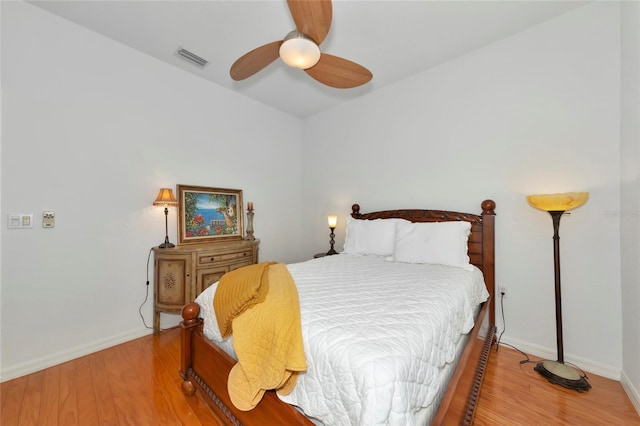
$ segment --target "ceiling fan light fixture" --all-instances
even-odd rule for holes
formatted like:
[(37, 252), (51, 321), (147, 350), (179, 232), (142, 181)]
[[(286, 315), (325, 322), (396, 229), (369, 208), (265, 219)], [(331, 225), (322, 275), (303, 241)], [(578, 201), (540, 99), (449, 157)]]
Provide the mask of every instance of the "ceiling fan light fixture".
[(304, 70), (313, 67), (319, 61), (321, 54), (319, 47), (314, 41), (304, 34), (295, 30), (287, 34), (279, 49), (279, 54), (281, 58), (287, 65)]

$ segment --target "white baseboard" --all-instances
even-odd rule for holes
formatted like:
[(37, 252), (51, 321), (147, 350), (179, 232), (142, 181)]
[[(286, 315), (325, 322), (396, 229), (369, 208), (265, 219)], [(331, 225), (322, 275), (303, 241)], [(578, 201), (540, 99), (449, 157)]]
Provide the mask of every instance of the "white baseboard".
[[(565, 353), (564, 358), (565, 362), (573, 364), (583, 371), (591, 373), (617, 381), (621, 380), (621, 371), (609, 366), (594, 362), (587, 359), (578, 357)], [(546, 360), (556, 360), (557, 356), (556, 351), (548, 348), (526, 342), (508, 338), (503, 338), (500, 342), (511, 345), (528, 354)]]
[(68, 350), (52, 354), (41, 358), (4, 369), (0, 370), (0, 382), (2, 382), (26, 375), (65, 362), (123, 343), (151, 334), (152, 330), (144, 328), (113, 336), (103, 340), (99, 340), (85, 345), (75, 347)]
[(640, 390), (636, 389), (631, 381), (624, 371), (622, 371), (621, 376), (620, 382), (625, 391), (629, 397), (637, 412), (640, 416)]

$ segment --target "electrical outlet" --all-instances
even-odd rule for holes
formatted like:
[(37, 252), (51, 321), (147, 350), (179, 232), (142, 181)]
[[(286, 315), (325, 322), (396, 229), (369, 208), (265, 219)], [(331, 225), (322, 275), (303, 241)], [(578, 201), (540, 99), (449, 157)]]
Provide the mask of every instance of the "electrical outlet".
[(55, 227), (55, 212), (53, 211), (44, 211), (43, 213), (43, 217), (42, 226), (45, 228), (51, 228)]
[(499, 294), (498, 296), (503, 298), (507, 298), (508, 296), (508, 288), (505, 286), (499, 286)]

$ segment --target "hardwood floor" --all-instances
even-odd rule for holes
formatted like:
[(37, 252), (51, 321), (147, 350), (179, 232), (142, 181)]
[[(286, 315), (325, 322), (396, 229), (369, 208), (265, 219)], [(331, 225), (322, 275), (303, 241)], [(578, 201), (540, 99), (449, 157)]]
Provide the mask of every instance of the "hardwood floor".
[(207, 405), (197, 397), (186, 398), (180, 389), (181, 379), (178, 373), (180, 356), (180, 329), (171, 329), (154, 336), (147, 336), (26, 376), (2, 383), (0, 389), (2, 403), (1, 426), (28, 425), (57, 425), (61, 426), (80, 425), (215, 425), (219, 422)]
[[(4, 426), (25, 425), (92, 425), (217, 425), (219, 420), (199, 397), (185, 397), (180, 390), (181, 379), (178, 374), (180, 354), (180, 335), (178, 329), (172, 329), (155, 336), (148, 336), (0, 384), (1, 413), (0, 424)], [(534, 364), (518, 364), (523, 357), (520, 353), (502, 346), (499, 351), (492, 354), (480, 399), (475, 425), (479, 426), (514, 425), (640, 425), (640, 418), (618, 382), (590, 375), (591, 390), (582, 394), (552, 385), (533, 371)]]
[(627, 426), (640, 425), (640, 417), (619, 382), (587, 373), (588, 380), (592, 387), (589, 391), (581, 393), (550, 383), (534, 370), (535, 363), (519, 364), (525, 357), (521, 353), (502, 345), (496, 353), (494, 345), (487, 369), (476, 414), (474, 425), (479, 426), (560, 425)]

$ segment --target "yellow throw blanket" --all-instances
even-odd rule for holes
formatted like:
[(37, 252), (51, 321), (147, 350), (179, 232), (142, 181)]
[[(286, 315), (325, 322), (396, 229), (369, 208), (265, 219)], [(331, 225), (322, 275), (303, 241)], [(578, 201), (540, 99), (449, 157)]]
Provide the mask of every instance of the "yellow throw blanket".
[(269, 290), (268, 280), (265, 273), (272, 262), (263, 262), (234, 270), (222, 276), (220, 280), (214, 296), (214, 310), (222, 337), (227, 337), (232, 334), (232, 320), (248, 309), (256, 304), (264, 301)]
[(224, 275), (218, 285), (214, 298), (214, 306), (220, 330), (230, 330), (233, 335), (233, 344), (239, 362), (231, 370), (228, 380), (228, 391), (232, 402), (239, 410), (248, 411), (255, 407), (262, 398), (266, 390), (274, 389), (281, 394), (288, 394), (293, 390), (299, 372), (307, 370), (303, 346), (298, 295), (293, 279), (284, 264), (266, 262), (238, 269)]

